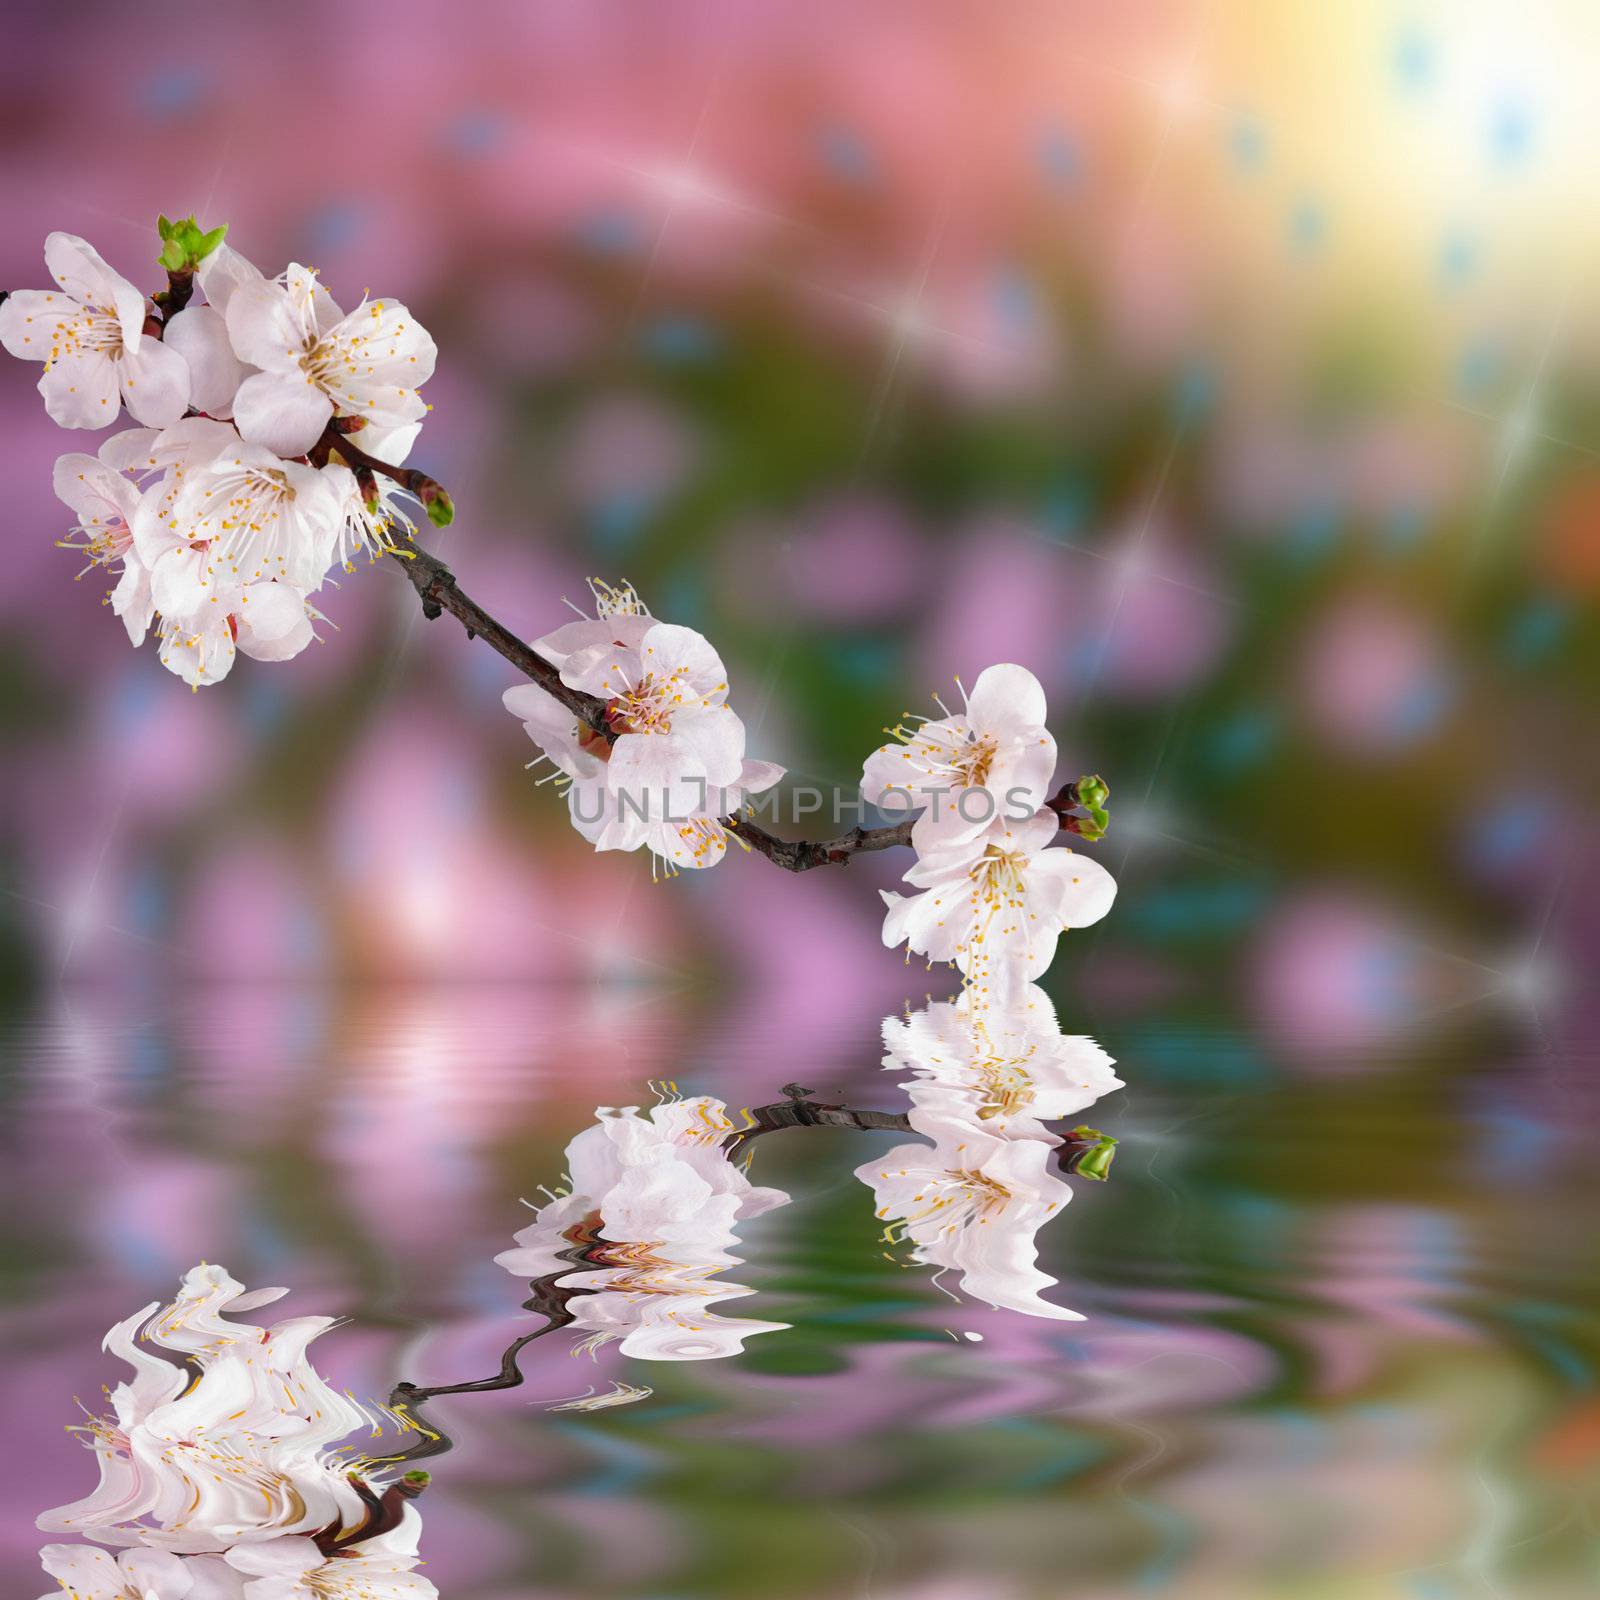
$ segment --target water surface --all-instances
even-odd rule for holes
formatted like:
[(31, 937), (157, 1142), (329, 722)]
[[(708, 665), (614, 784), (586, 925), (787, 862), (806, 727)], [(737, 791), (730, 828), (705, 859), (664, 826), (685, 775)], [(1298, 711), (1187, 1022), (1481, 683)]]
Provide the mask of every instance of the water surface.
[[(1485, 1039), (1349, 1062), (1305, 1059), (1245, 1031), (1141, 1025), (1097, 1030), (1128, 1084), (1090, 1115), (1123, 1140), (1110, 1184), (1081, 1184), (1069, 1210), (1041, 1234), (1041, 1260), (1084, 1323), (1047, 1322), (955, 1300), (885, 1247), (853, 1168), (893, 1135), (798, 1129), (761, 1140), (752, 1175), (796, 1200), (742, 1228), (740, 1280), (759, 1292), (724, 1309), (793, 1325), (724, 1362), (643, 1363), (549, 1339), (528, 1348), (522, 1390), (434, 1403), (458, 1440), (423, 1501), (428, 1575), (454, 1600), (547, 1596), (972, 1596), (1571, 1595), (1588, 1587), (1600, 1411), (1594, 1392), (1594, 1061), (1570, 1047)], [(239, 986), (140, 997), (83, 989), (14, 1024), (4, 1037), (11, 1231), (4, 1339), (15, 1404), (0, 1523), (5, 1594), (39, 1592), (33, 1513), (87, 1491), (94, 1469), (62, 1428), (119, 1373), (97, 1345), (110, 1323), (169, 1291), (189, 1264), (218, 1260), (246, 1282), (291, 1284), (286, 1310), (348, 1316), (318, 1347), (322, 1370), (361, 1396), (488, 1374), (511, 1336), (532, 1326), (517, 1283), (493, 1264), (597, 1104), (651, 1104), (654, 1082), (754, 1105), (793, 1078), (854, 1105), (900, 1106), (871, 1014), (826, 1019), (801, 1043), (688, 990), (488, 988), (328, 990)], [(653, 1391), (634, 1405), (591, 1413), (547, 1409), (621, 1380)]]

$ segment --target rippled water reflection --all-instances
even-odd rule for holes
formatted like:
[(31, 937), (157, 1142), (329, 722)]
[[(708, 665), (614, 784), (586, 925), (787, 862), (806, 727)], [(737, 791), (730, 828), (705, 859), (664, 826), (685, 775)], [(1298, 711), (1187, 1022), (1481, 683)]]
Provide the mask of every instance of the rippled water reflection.
[[(1111, 1182), (1087, 1185), (1040, 1238), (1041, 1262), (1084, 1323), (1044, 1321), (952, 1299), (884, 1243), (853, 1169), (903, 1135), (813, 1130), (761, 1140), (750, 1176), (795, 1201), (740, 1225), (739, 1314), (783, 1324), (729, 1360), (640, 1363), (605, 1344), (575, 1357), (571, 1339), (530, 1345), (522, 1390), (434, 1402), (459, 1440), (425, 1499), (428, 1572), (450, 1597), (729, 1595), (984, 1597), (1145, 1594), (1572, 1595), (1588, 1584), (1600, 1413), (1594, 1394), (1594, 1062), (1573, 1049), (1481, 1044), (1473, 1056), (1402, 1055), (1352, 1071), (1309, 1071), (1258, 1037), (1144, 1026), (1100, 1031), (1126, 1083), (1091, 1114), (1122, 1141)], [(649, 1104), (653, 1078), (741, 1105), (770, 1100), (792, 1078), (851, 1105), (895, 1108), (904, 1071), (883, 1071), (878, 1017), (840, 1017), (819, 1047), (725, 1020), (696, 992), (473, 989), (344, 993), (236, 988), (156, 1002), (81, 992), (5, 1036), (11, 1241), (5, 1355), (16, 1398), (3, 1499), (5, 1594), (40, 1592), (32, 1514), (84, 1491), (87, 1463), (60, 1429), (115, 1373), (96, 1345), (111, 1322), (165, 1292), (194, 1260), (220, 1260), (246, 1281), (292, 1283), (289, 1311), (340, 1311), (353, 1320), (323, 1341), (325, 1372), (361, 1396), (492, 1372), (508, 1336), (531, 1327), (517, 1282), (494, 1264), (597, 1105)], [(617, 1383), (649, 1386), (649, 1397), (599, 1413), (550, 1408)]]

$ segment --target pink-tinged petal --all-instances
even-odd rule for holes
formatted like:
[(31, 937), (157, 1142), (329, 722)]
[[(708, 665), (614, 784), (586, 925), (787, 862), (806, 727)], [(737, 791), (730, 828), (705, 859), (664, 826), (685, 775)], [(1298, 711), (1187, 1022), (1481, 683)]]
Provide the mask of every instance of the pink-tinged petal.
[(893, 948), (905, 943), (913, 951), (932, 961), (953, 961), (966, 924), (956, 914), (956, 899), (933, 889), (912, 896), (902, 896), (891, 891), (880, 891), (887, 909), (882, 936), (884, 945)]
[[(531, 646), (549, 662), (560, 669), (574, 652), (593, 650), (610, 643), (606, 622), (585, 618), (569, 622), (534, 640)], [(639, 630), (640, 638), (649, 625), (648, 619), (634, 619), (645, 624)]]
[(145, 311), (144, 298), (134, 286), (111, 268), (88, 243), (76, 235), (53, 231), (46, 239), (44, 253), (47, 268), (65, 291), (84, 304), (116, 314), (125, 346), (130, 352), (139, 348)]
[(311, 1572), (324, 1564), (324, 1557), (312, 1539), (300, 1536), (286, 1536), (259, 1542), (237, 1545), (223, 1557), (230, 1567), (248, 1575), (263, 1577), (299, 1577)]
[(643, 636), (640, 646), (641, 665), (658, 679), (674, 675), (688, 693), (719, 701), (727, 693), (727, 674), (721, 658), (709, 641), (693, 629), (670, 623), (655, 623)]
[(1041, 921), (1047, 912), (1064, 928), (1082, 928), (1097, 922), (1108, 913), (1115, 899), (1117, 886), (1110, 873), (1096, 861), (1082, 853), (1066, 849), (1046, 850), (1035, 858), (1028, 870), (1029, 903), (1039, 902)]
[(1047, 718), (1047, 704), (1043, 689), (1035, 675), (1024, 667), (1007, 663), (988, 667), (980, 673), (968, 697), (968, 719), (972, 726), (981, 731), (1043, 726)]
[(38, 389), (44, 398), (47, 412), (59, 426), (77, 428), (99, 428), (112, 424), (120, 414), (120, 389), (116, 363), (99, 350), (64, 356), (50, 365), (39, 380)]
[(723, 859), (727, 845), (727, 832), (716, 822), (701, 818), (689, 821), (663, 823), (651, 829), (648, 842), (655, 853), (681, 869), (702, 869), (715, 865)]
[(360, 307), (327, 332), (326, 340), (346, 358), (330, 364), (327, 380), (342, 409), (368, 416), (404, 420), (407, 414), (417, 414), (413, 404), (417, 387), (433, 375), (436, 358), (435, 343), (402, 303), (375, 300)]
[(737, 784), (742, 770), (746, 735), (742, 722), (734, 712), (723, 704), (710, 709), (681, 712), (674, 716), (668, 737), (695, 755), (708, 784), (719, 788)]
[(136, 1596), (154, 1595), (160, 1600), (185, 1600), (192, 1594), (193, 1582), (187, 1563), (171, 1552), (160, 1550), (133, 1549), (118, 1556), (117, 1565), (127, 1581), (127, 1588)]
[(53, 331), (64, 318), (76, 311), (76, 307), (59, 291), (22, 290), (11, 293), (0, 306), (0, 343), (13, 357), (43, 361), (50, 358), (54, 342)]
[(103, 518), (104, 510), (117, 504), (113, 497), (121, 495), (115, 484), (130, 485), (96, 456), (80, 452), (69, 452), (57, 458), (52, 471), (52, 487), (57, 497), (82, 519)]
[(250, 585), (242, 592), (233, 613), (238, 627), (237, 647), (256, 659), (272, 661), (287, 660), (300, 653), (312, 642), (314, 635), (304, 596), (299, 589), (280, 583), (259, 583)]
[(215, 608), (216, 618), (206, 618), (197, 626), (168, 624), (162, 638), (159, 656), (162, 665), (195, 688), (206, 686), (222, 681), (232, 669), (237, 651), (227, 619), (220, 606)]
[(190, 375), (190, 404), (197, 410), (213, 417), (224, 418), (231, 416), (234, 396), (247, 371), (234, 353), (222, 314), (209, 305), (183, 310), (166, 325), (163, 342), (181, 355), (188, 366)]
[(124, 561), (123, 570), (111, 593), (111, 603), (114, 613), (122, 619), (131, 643), (136, 647), (142, 644), (154, 615), (155, 608), (149, 573), (135, 553), (130, 552)]
[(775, 763), (747, 758), (742, 764), (736, 788), (747, 794), (760, 793), (770, 788), (781, 780), (787, 770)]
[(670, 734), (625, 734), (615, 742), (607, 768), (607, 785), (616, 799), (619, 817), (649, 823), (686, 820), (700, 812), (707, 802), (707, 774), (697, 755)]
[(915, 763), (907, 746), (899, 741), (891, 741), (873, 752), (864, 762), (861, 790), (865, 802), (883, 808), (897, 819), (927, 805), (927, 797), (920, 792), (922, 785), (930, 781)]
[(344, 313), (313, 269), (291, 262), (283, 274), (283, 291), (295, 312), (301, 327), (319, 336), (328, 333), (344, 319)]
[(188, 618), (220, 603), (208, 552), (185, 546), (173, 550), (154, 563), (151, 569), (152, 600), (156, 610), (164, 617)]
[(423, 424), (419, 420), (399, 425), (384, 427), (370, 425), (358, 431), (356, 441), (366, 453), (378, 460), (394, 465), (404, 464)]
[(115, 1561), (106, 1551), (86, 1546), (61, 1544), (49, 1544), (40, 1549), (40, 1562), (46, 1572), (60, 1582), (76, 1600), (121, 1600), (124, 1586)]
[(303, 456), (319, 438), (332, 414), (331, 401), (297, 368), (284, 371), (261, 371), (245, 379), (239, 386), (233, 400), (234, 420), (241, 437), (284, 457)]
[(266, 1305), (277, 1302), (289, 1294), (290, 1290), (283, 1286), (270, 1286), (237, 1294), (226, 1303), (225, 1310), (229, 1316), (238, 1316)]
[(136, 353), (131, 347), (125, 351), (118, 365), (123, 402), (134, 419), (148, 426), (164, 428), (180, 420), (189, 405), (191, 380), (188, 364), (180, 352), (157, 339), (146, 339)]
[(987, 786), (996, 797), (1000, 814), (1017, 820), (1041, 807), (1050, 794), (1057, 761), (1056, 742), (1049, 734), (1026, 735), (1026, 742), (1016, 747), (1010, 757), (999, 762)]
[(236, 289), (244, 285), (263, 282), (263, 274), (242, 255), (224, 242), (206, 256), (199, 265), (196, 275), (207, 303), (221, 315), (225, 313)]
[(1031, 856), (1044, 849), (1055, 837), (1060, 830), (1059, 817), (1051, 810), (1042, 807), (1029, 817), (1019, 820), (1003, 817), (987, 839), (1008, 852), (1022, 852)]
[(299, 364), (308, 344), (306, 331), (286, 290), (274, 283), (264, 280), (240, 284), (228, 300), (224, 316), (230, 340), (238, 360), (265, 371), (300, 374)]
[(186, 1563), (192, 1584), (186, 1600), (245, 1600), (244, 1577), (226, 1564), (221, 1556), (200, 1555), (189, 1557)]

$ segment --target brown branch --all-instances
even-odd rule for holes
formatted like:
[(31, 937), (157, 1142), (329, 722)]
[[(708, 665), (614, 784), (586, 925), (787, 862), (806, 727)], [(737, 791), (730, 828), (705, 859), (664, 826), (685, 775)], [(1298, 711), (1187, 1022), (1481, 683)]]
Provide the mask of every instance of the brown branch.
[[(461, 589), (451, 569), (430, 553), (410, 545), (392, 552), (420, 598), (424, 617), (433, 621), (446, 611), (459, 620), (469, 636), (482, 638), (505, 659), (574, 714), (580, 723), (612, 744), (618, 735), (607, 717), (607, 702), (564, 684), (558, 669), (493, 617)], [(858, 827), (829, 840), (786, 840), (748, 817), (735, 814), (722, 820), (730, 834), (783, 869), (797, 874), (823, 865), (846, 864), (854, 855), (910, 845), (913, 821), (911, 817), (875, 828)], [(308, 454), (314, 465), (325, 465), (335, 453), (367, 483), (376, 474), (386, 476), (429, 507), (450, 501), (438, 481), (417, 470), (381, 461), (354, 443), (356, 419), (336, 418)], [(1045, 803), (1067, 831), (1079, 831), (1073, 810), (1079, 805), (1077, 783), (1068, 783)]]

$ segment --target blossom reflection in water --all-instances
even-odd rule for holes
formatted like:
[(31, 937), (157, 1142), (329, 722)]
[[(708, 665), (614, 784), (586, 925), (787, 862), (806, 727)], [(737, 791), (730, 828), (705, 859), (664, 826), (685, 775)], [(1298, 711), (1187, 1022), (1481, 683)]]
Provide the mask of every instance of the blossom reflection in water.
[(783, 1190), (756, 1187), (730, 1158), (726, 1143), (736, 1130), (722, 1102), (705, 1096), (662, 1103), (643, 1116), (637, 1107), (598, 1108), (596, 1123), (569, 1142), (566, 1152), (570, 1189), (539, 1208), (534, 1220), (496, 1260), (518, 1277), (562, 1291), (571, 1325), (588, 1333), (578, 1348), (587, 1352), (616, 1339), (622, 1355), (652, 1360), (695, 1360), (736, 1355), (747, 1337), (784, 1328), (788, 1324), (725, 1316), (710, 1309), (716, 1303), (753, 1292), (717, 1276), (739, 1260), (731, 1254), (736, 1224), (790, 1202)]
[[(912, 1099), (908, 1125), (924, 1139), (898, 1145), (855, 1169), (857, 1178), (871, 1187), (888, 1244), (910, 1246), (911, 1259), (954, 1274), (963, 1293), (993, 1306), (1061, 1320), (1082, 1320), (1078, 1314), (1041, 1297), (1056, 1281), (1036, 1267), (1035, 1235), (1070, 1199), (1073, 1191), (1050, 1167), (1067, 1169), (1084, 1146), (1045, 1125), (1081, 1112), (1121, 1084), (1106, 1053), (1088, 1037), (1064, 1035), (1044, 991), (1029, 984), (1005, 1007), (981, 1004), (969, 988), (954, 1002), (930, 1002), (922, 1011), (884, 1022), (885, 1069), (911, 1072), (901, 1085)], [(1085, 1166), (1086, 1176), (1104, 1175)]]

